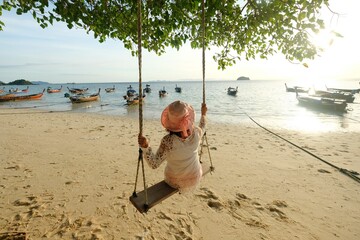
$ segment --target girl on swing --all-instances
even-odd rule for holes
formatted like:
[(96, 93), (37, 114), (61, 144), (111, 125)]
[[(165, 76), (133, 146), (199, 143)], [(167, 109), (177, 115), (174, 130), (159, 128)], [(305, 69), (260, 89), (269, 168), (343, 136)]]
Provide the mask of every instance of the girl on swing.
[(195, 189), (201, 180), (202, 174), (202, 167), (199, 160), (198, 150), (203, 135), (205, 131), (206, 120), (205, 118), (207, 110), (206, 104), (203, 103), (201, 107), (201, 115), (200, 122), (198, 127), (194, 126), (195, 112), (192, 106), (182, 101), (175, 101), (167, 106), (163, 111), (161, 117), (161, 122), (163, 126), (169, 133), (162, 138), (162, 139), (159, 147), (155, 154), (152, 149), (147, 138), (141, 135), (138, 136), (138, 142), (144, 153), (144, 157), (152, 169), (157, 169), (166, 159), (167, 163), (164, 174), (165, 176), (165, 182), (172, 187), (178, 189), (181, 194)]

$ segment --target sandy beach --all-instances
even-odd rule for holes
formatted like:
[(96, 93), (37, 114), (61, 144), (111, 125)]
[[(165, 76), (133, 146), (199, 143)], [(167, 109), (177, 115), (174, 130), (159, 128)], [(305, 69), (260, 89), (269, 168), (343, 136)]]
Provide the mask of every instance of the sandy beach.
[[(208, 140), (215, 172), (205, 176), (197, 190), (192, 194), (176, 194), (154, 207), (146, 214), (139, 213), (128, 200), (133, 191), (138, 154), (137, 137), (139, 130), (137, 119), (113, 116), (80, 113), (39, 111), (27, 109), (0, 109), (0, 239), (14, 239), (9, 237), (26, 233), (26, 239), (200, 239), (206, 240), (231, 239), (327, 239), (360, 240), (360, 184), (339, 171), (250, 122), (238, 125), (208, 123)], [(336, 166), (360, 173), (360, 134), (347, 132), (312, 134), (287, 131), (274, 132)], [(156, 147), (166, 132), (158, 121), (144, 120), (144, 134), (150, 138), (150, 144)], [(165, 164), (158, 169), (152, 170), (146, 165), (146, 178), (148, 185), (161, 181)], [(205, 153), (203, 161), (210, 161)], [(143, 190), (140, 183), (138, 189)]]

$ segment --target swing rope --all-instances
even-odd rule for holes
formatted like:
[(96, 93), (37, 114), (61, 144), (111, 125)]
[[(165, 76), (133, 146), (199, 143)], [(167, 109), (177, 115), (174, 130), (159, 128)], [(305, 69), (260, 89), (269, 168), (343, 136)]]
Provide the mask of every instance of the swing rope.
[[(202, 75), (203, 95), (203, 104), (207, 103), (206, 102), (205, 89), (205, 36), (206, 38), (205, 31), (205, 0), (202, 0), (202, 46)], [(207, 138), (206, 131), (205, 131), (202, 138), (201, 144), (201, 148), (200, 153), (199, 160), (201, 163), (201, 158), (203, 154), (203, 152), (204, 142), (206, 145), (209, 156), (210, 164), (210, 172), (211, 174), (214, 170), (214, 169), (211, 156), (208, 142)]]
[[(139, 83), (139, 135), (142, 135), (143, 131), (143, 110), (142, 106), (143, 104), (142, 83), (142, 27), (141, 20), (142, 22), (141, 15), (141, 0), (137, 0), (137, 19), (138, 41), (138, 61)], [(137, 196), (136, 190), (139, 172), (140, 164), (141, 163), (143, 178), (143, 182), (145, 194), (145, 209), (149, 208), (148, 207), (148, 198), (146, 181), (143, 154), (141, 147), (139, 147), (139, 153), (137, 167), (136, 177), (134, 186), (133, 197)]]
[(205, 69), (205, 0), (202, 0), (202, 73), (203, 91), (203, 104), (205, 104)]
[[(156, 202), (162, 199), (158, 199), (154, 202), (153, 197), (151, 200), (151, 206), (149, 203), (148, 190), (146, 182), (144, 163), (143, 154), (141, 147), (139, 147), (139, 153), (137, 167), (134, 190), (132, 195), (132, 199), (130, 198), (139, 211), (143, 212), (147, 212)], [(142, 81), (142, 40), (141, 35), (142, 37), (141, 0), (137, 0), (137, 13), (138, 45), (138, 61), (139, 83), (139, 135), (143, 136), (142, 135), (143, 131), (143, 104)], [(205, 104), (205, 0), (202, 0), (202, 59), (203, 90), (203, 104)], [(141, 164), (143, 179), (145, 203), (141, 206), (137, 203), (135, 199), (138, 195), (136, 191), (138, 178), (139, 176), (140, 164)], [(204, 145), (204, 142), (206, 142), (208, 152), (211, 166), (210, 167), (210, 174), (214, 169), (210, 153), (210, 151), (205, 131), (202, 139), (199, 159), (201, 163), (201, 157)], [(161, 182), (149, 188), (152, 193), (164, 187)], [(177, 191), (165, 184), (167, 187), (166, 191), (171, 194), (175, 193)], [(153, 187), (159, 185), (155, 188)]]

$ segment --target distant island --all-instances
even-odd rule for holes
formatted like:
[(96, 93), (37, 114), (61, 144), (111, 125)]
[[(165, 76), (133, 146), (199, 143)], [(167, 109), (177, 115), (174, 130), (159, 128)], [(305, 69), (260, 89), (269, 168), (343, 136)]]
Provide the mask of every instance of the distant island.
[(238, 78), (236, 79), (238, 80), (250, 80), (250, 78), (248, 77), (242, 76)]
[(8, 83), (7, 84), (1, 81), (0, 80), (0, 85), (35, 85), (44, 84), (48, 84), (47, 82), (37, 81), (32, 82), (24, 79), (19, 79)]

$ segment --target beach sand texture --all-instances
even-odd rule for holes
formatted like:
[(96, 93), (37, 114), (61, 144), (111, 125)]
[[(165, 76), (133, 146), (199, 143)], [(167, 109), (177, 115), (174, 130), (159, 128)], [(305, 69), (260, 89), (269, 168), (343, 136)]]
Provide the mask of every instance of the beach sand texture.
[[(138, 154), (137, 137), (139, 129), (137, 120), (123, 117), (75, 113), (54, 113), (23, 109), (0, 109), (0, 116), (0, 167), (0, 239), (4, 239), (12, 233), (26, 233), (27, 239), (202, 239), (207, 240), (230, 239), (338, 239), (355, 240), (360, 239), (360, 184), (337, 170), (251, 123), (240, 125), (220, 125), (208, 124), (208, 139), (215, 172), (205, 176), (197, 190), (192, 194), (176, 194), (153, 208), (146, 214), (141, 214), (129, 203), (129, 196), (133, 193)], [(277, 132), (281, 136), (339, 167), (360, 172), (360, 135), (356, 133), (324, 133), (317, 135), (286, 131)], [(144, 134), (150, 138), (150, 144), (156, 148), (165, 132), (158, 121), (144, 120)], [(146, 182), (151, 185), (163, 179), (164, 164), (158, 169), (152, 170), (146, 165)], [(141, 177), (137, 189), (142, 190)], [(210, 161), (205, 153), (203, 160)]]

